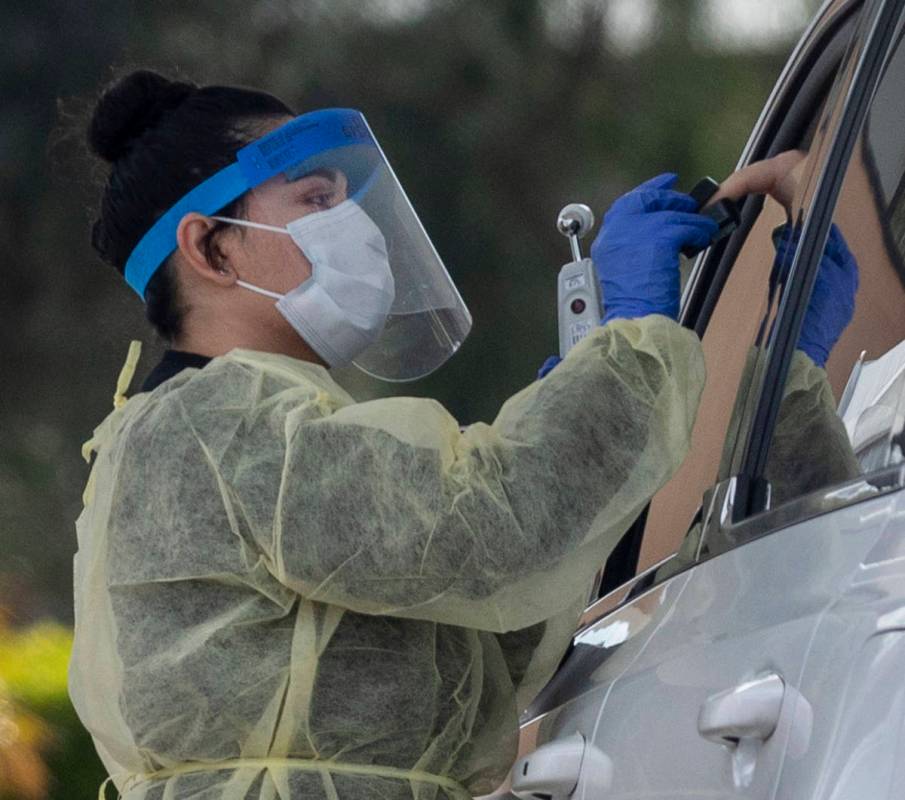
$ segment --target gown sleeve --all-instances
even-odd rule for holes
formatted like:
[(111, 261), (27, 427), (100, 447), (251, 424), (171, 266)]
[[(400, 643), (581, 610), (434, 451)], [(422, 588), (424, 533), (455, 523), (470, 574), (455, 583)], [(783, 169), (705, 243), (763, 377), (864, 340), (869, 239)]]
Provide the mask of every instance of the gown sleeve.
[(836, 411), (836, 402), (825, 371), (818, 367), (803, 351), (796, 351), (793, 356), (776, 427), (767, 460), (766, 475), (772, 487), (774, 506), (812, 491), (857, 477), (860, 473), (860, 467), (851, 446), (843, 423)]
[[(685, 456), (704, 380), (703, 358), (697, 336), (665, 317), (653, 315), (641, 319), (614, 321), (595, 330), (549, 375), (508, 399), (492, 424), (475, 424), (461, 430), (453, 417), (435, 400), (397, 397), (341, 406), (317, 418), (293, 413), (291, 405), (275, 403), (267, 427), (280, 432), (279, 457), (260, 457), (256, 466), (280, 472), (242, 480), (255, 463), (232, 475), (240, 506), (255, 503), (248, 489), (265, 483), (278, 486), (273, 514), (250, 518), (267, 520), (251, 529), (275, 578), (309, 600), (342, 606), (357, 612), (427, 620), (499, 633), (520, 630), (551, 619), (579, 614), (595, 573), (654, 492), (668, 480)], [(527, 671), (514, 655), (513, 670)]]

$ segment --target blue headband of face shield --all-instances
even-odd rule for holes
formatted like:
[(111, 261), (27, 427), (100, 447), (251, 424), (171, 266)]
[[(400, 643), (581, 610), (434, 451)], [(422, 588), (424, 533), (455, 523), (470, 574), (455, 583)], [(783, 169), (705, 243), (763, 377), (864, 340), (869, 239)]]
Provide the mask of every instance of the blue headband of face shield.
[[(236, 161), (213, 175), (190, 191), (158, 219), (137, 244), (126, 263), (124, 272), (126, 281), (143, 300), (148, 283), (162, 264), (177, 247), (176, 234), (180, 220), (190, 211), (211, 216), (249, 190), (280, 173), (285, 173), (289, 181), (299, 178), (303, 173), (294, 174), (292, 168), (324, 151), (336, 151), (346, 147), (359, 154), (363, 147), (373, 150), (372, 166), (377, 164), (380, 154), (379, 148), (361, 112), (350, 109), (326, 109), (301, 115), (237, 151)], [(351, 196), (360, 195), (367, 190), (368, 175), (346, 175)], [(359, 157), (349, 162), (361, 166), (363, 160)]]

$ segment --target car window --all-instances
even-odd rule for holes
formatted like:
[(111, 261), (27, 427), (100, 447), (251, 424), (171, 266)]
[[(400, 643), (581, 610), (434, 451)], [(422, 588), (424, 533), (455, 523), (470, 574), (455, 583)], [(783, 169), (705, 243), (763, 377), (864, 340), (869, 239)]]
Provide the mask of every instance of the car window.
[[(756, 356), (764, 339), (765, 319), (775, 318), (779, 298), (775, 281), (771, 283), (775, 253), (773, 232), (786, 221), (786, 210), (770, 198), (750, 197), (743, 202), (740, 228), (695, 265), (683, 303), (683, 321), (700, 334), (708, 374), (687, 457), (673, 478), (662, 487), (608, 560), (598, 591), (591, 596), (604, 598), (587, 609), (587, 619), (595, 618), (608, 603), (620, 602), (615, 597), (634, 593), (693, 562), (703, 500), (730, 460), (744, 411), (737, 403), (757, 397), (759, 392), (747, 390), (758, 375), (760, 363)], [(746, 150), (748, 163), (794, 148), (809, 149), (823, 123), (823, 107), (834, 107), (852, 78), (850, 43), (862, 17), (862, 4), (841, 1), (827, 5), (790, 60)], [(804, 169), (826, 157), (820, 148), (804, 162)], [(668, 558), (669, 564), (657, 570), (657, 565)]]
[(905, 48), (899, 33), (850, 158), (789, 372), (767, 458), (766, 475), (771, 487), (773, 508), (804, 495), (903, 461), (903, 420), (905, 416), (905, 128), (901, 121), (901, 99), (905, 90)]
[[(696, 520), (705, 492), (716, 482), (724, 452), (731, 451), (743, 412), (736, 399), (749, 397), (748, 387), (756, 374), (766, 327), (776, 314), (779, 296), (775, 273), (775, 233), (786, 222), (787, 214), (783, 206), (769, 197), (751, 199), (746, 209), (750, 227), (713, 308), (702, 340), (707, 376), (688, 455), (678, 471), (653, 499), (649, 509), (639, 561), (640, 570), (653, 565), (677, 551)], [(804, 125), (799, 139), (790, 145), (807, 151), (814, 128), (812, 121), (820, 117), (825, 98), (814, 103), (812, 119)], [(810, 166), (807, 156), (799, 168), (805, 173)], [(790, 261), (794, 253), (787, 249), (785, 256)]]
[[(639, 527), (643, 526), (638, 565), (639, 574), (672, 556), (672, 566), (655, 574), (656, 578), (693, 561), (703, 498), (727, 470), (739, 431), (758, 392), (748, 390), (757, 383), (764, 359), (763, 344), (779, 306), (781, 288), (776, 279), (776, 232), (787, 220), (787, 210), (771, 198), (748, 197), (742, 209), (742, 223), (724, 250), (710, 254), (717, 266), (707, 274), (713, 276), (713, 286), (696, 286), (693, 277), (691, 303), (699, 319), (694, 325), (701, 335), (708, 376), (696, 421), (689, 454), (676, 474), (654, 497)], [(794, 92), (788, 99), (780, 95), (773, 113), (776, 119), (750, 147), (757, 160), (792, 148), (809, 153), (799, 168), (803, 176), (813, 172), (826, 155), (821, 144), (811, 153), (811, 144), (824, 121), (823, 108), (834, 108), (851, 79), (853, 63), (849, 44), (861, 18), (859, 4), (827, 6), (825, 18), (813, 30), (809, 45), (798, 55), (800, 68), (786, 75), (782, 88)], [(785, 248), (784, 257), (791, 263), (795, 248)]]

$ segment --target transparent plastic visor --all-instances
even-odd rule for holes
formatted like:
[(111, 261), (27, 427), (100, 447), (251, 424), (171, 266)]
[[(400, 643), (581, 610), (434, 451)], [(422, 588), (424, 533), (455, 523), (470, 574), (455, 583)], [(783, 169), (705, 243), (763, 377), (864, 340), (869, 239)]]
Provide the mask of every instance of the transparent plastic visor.
[[(246, 191), (274, 178), (288, 181), (312, 198), (311, 208), (301, 213), (316, 215), (351, 200), (364, 212), (383, 237), (395, 292), (393, 301), (379, 336), (354, 357), (351, 362), (367, 374), (388, 381), (412, 381), (433, 372), (458, 350), (471, 329), (472, 317), (361, 112), (347, 109), (330, 109), (299, 116), (238, 151), (236, 162), (202, 183), (164, 214), (139, 243), (126, 265), (126, 280), (142, 297), (153, 274), (176, 247), (176, 229), (183, 215), (192, 211), (213, 216)], [(302, 249), (314, 272), (331, 269), (327, 247), (323, 253)], [(317, 351), (315, 341), (307, 342)], [(342, 236), (341, 227), (334, 235)]]

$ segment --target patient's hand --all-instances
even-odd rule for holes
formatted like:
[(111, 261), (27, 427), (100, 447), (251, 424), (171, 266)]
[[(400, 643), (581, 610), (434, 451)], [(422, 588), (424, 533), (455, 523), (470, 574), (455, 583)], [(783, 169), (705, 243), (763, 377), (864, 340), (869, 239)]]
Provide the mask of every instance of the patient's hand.
[(723, 181), (718, 192), (709, 200), (708, 205), (726, 198), (736, 200), (748, 194), (768, 194), (785, 207), (786, 211), (790, 213), (797, 188), (802, 174), (807, 153), (800, 150), (790, 150), (773, 157), (747, 166), (733, 173)]

